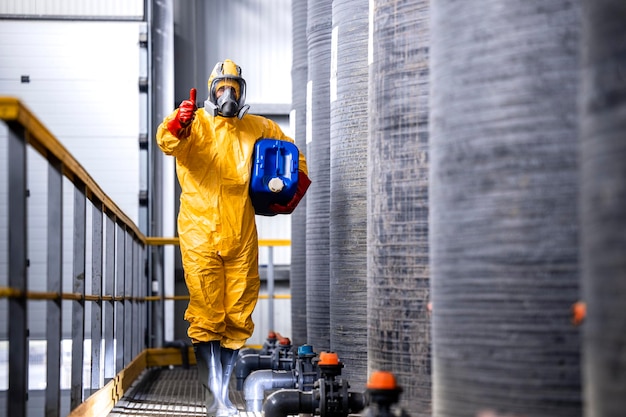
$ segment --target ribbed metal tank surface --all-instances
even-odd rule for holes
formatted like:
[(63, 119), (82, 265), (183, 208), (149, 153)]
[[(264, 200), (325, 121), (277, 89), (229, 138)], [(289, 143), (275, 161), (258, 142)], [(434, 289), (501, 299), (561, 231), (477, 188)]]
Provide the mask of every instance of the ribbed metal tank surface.
[(368, 68), (367, 64), (368, 40), (368, 3), (361, 0), (335, 0), (332, 7), (333, 19), (330, 98), (331, 106), (330, 131), (330, 330), (331, 349), (337, 353), (344, 366), (343, 376), (348, 380), (352, 389), (363, 392), (367, 378), (367, 153), (368, 131)]
[(330, 133), (329, 129), (330, 113), (329, 90), (332, 1), (328, 0), (308, 1), (307, 31), (308, 53), (307, 113), (307, 158), (312, 184), (308, 190), (306, 235), (307, 325), (308, 341), (318, 353), (330, 349), (329, 274), (329, 217), (330, 195)]
[(370, 122), (368, 184), (368, 349), (370, 370), (385, 370), (393, 372), (404, 390), (401, 399), (401, 404), (412, 417), (431, 416), (430, 361), (430, 319), (427, 310), (429, 295), (428, 165), (429, 25), (429, 0), (409, 1), (373, 0), (373, 61), (370, 67), (370, 97), (369, 106)]
[(583, 16), (581, 118), (581, 220), (581, 239), (583, 300), (587, 302), (587, 317), (583, 326), (584, 376), (586, 416), (623, 417), (626, 409), (626, 278), (626, 233), (626, 139), (623, 134), (626, 130), (626, 79), (623, 74), (626, 63), (626, 3), (607, 0), (589, 0), (584, 3)]
[[(294, 139), (299, 149), (306, 153), (306, 85), (308, 77), (308, 52), (306, 31), (307, 25), (307, 1), (292, 1), (292, 67), (291, 71), (292, 81), (292, 124)], [(290, 279), (292, 331), (291, 339), (294, 346), (299, 346), (307, 343), (306, 276), (306, 204), (309, 197), (305, 197), (291, 216), (291, 256)]]
[(493, 409), (511, 414), (538, 417), (581, 416), (579, 330), (570, 324), (570, 307), (579, 296), (578, 243), (578, 188), (577, 97), (579, 73), (580, 4), (578, 0), (530, 0), (503, 5), (499, 0), (469, 1), (439, 0), (432, 5), (431, 103), (431, 275), (433, 298), (433, 417), (473, 417), (480, 409)]

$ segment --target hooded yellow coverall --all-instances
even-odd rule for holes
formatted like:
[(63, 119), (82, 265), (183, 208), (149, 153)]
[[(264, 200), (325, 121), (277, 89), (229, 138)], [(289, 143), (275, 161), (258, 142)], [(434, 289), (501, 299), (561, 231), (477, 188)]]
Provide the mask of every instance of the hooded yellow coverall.
[[(294, 141), (283, 133), (276, 123), (261, 116), (246, 114), (243, 118), (218, 116), (214, 117), (199, 109), (191, 126), (191, 132), (187, 138), (179, 139), (168, 130), (167, 122), (175, 117), (176, 111), (166, 117), (157, 132), (157, 142), (163, 153), (176, 157), (176, 170), (181, 189), (178, 229), (183, 266), (190, 299), (184, 318), (189, 322), (188, 334), (193, 344), (219, 340), (224, 347), (236, 350), (241, 348), (252, 334), (254, 326), (251, 316), (257, 302), (260, 283), (258, 268), (258, 242), (254, 211), (249, 194), (254, 144), (260, 137)], [(308, 174), (305, 157), (300, 151), (299, 170)]]

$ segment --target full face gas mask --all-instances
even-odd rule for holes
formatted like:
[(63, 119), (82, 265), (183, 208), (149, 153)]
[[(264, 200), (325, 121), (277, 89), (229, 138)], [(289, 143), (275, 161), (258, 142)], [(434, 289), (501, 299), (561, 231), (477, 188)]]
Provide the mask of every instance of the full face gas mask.
[(209, 92), (209, 96), (205, 103), (205, 109), (210, 115), (215, 116), (232, 117), (236, 116), (241, 119), (247, 111), (250, 106), (245, 105), (245, 99), (246, 85), (245, 81), (241, 76), (241, 68), (229, 60), (217, 63), (212, 72), (208, 82)]
[(216, 95), (220, 95), (217, 99), (217, 105), (218, 113), (225, 117), (232, 117), (236, 115), (239, 109), (239, 104), (237, 98), (237, 94), (234, 88), (230, 87), (222, 89), (221, 96), (219, 90)]

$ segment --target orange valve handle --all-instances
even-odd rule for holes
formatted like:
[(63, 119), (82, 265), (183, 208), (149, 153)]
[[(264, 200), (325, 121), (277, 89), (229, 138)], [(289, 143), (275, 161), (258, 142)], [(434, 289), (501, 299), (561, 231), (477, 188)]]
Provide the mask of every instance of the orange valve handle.
[(385, 371), (376, 371), (372, 373), (367, 384), (367, 389), (386, 390), (395, 390), (398, 388), (397, 383), (395, 377), (391, 372)]
[(339, 361), (337, 353), (331, 352), (321, 352), (320, 354), (320, 358), (318, 364), (319, 365), (338, 365)]

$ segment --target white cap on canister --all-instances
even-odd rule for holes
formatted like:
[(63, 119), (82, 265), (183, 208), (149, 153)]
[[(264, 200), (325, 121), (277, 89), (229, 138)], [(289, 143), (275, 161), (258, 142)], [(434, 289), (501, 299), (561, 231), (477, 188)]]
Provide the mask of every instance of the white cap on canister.
[(280, 178), (274, 177), (268, 183), (269, 190), (275, 193), (281, 192), (284, 187), (284, 183)]

